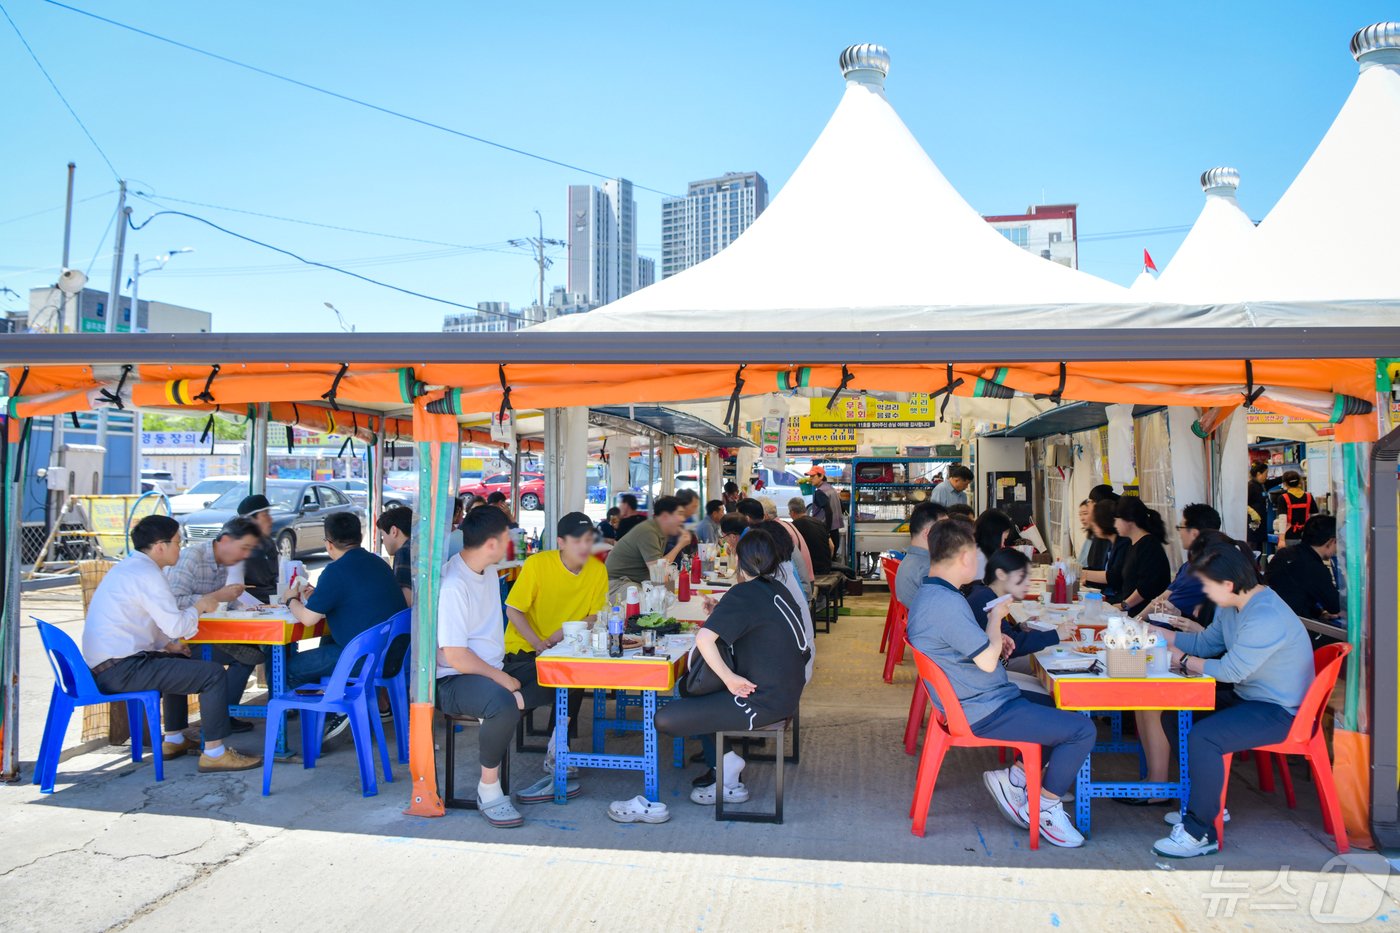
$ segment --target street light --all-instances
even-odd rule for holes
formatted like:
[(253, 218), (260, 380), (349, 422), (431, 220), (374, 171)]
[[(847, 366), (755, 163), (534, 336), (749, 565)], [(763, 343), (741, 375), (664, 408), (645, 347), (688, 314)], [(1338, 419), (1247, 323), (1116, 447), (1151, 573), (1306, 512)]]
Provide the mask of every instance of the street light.
[(323, 305), (334, 313), (341, 328), (344, 332), (351, 333), (355, 333), (355, 326), (352, 324), (347, 324), (346, 320), (342, 313), (334, 304), (329, 301), (324, 301)]

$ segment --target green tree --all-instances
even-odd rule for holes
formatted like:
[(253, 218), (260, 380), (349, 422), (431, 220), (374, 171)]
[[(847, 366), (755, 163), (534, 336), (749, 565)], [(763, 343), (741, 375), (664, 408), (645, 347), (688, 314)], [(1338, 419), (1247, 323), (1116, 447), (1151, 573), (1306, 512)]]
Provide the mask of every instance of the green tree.
[[(152, 431), (203, 431), (209, 418), (205, 414), (184, 416), (145, 412), (142, 421), (143, 430)], [(248, 424), (247, 419), (240, 416), (235, 422), (226, 416), (216, 415), (214, 419), (214, 435), (216, 440), (227, 441), (241, 441), (247, 438)]]

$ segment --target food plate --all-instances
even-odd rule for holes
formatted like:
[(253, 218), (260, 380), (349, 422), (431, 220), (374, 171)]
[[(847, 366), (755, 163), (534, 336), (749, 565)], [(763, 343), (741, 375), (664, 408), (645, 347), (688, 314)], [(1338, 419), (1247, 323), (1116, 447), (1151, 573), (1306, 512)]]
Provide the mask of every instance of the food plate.
[(1095, 664), (1097, 659), (1092, 656), (1080, 654), (1076, 652), (1068, 652), (1060, 653), (1052, 652), (1047, 655), (1042, 656), (1041, 663), (1047, 672), (1059, 674), (1085, 672)]
[(624, 650), (640, 649), (643, 644), (643, 640), (639, 637), (628, 635), (623, 635), (622, 643)]

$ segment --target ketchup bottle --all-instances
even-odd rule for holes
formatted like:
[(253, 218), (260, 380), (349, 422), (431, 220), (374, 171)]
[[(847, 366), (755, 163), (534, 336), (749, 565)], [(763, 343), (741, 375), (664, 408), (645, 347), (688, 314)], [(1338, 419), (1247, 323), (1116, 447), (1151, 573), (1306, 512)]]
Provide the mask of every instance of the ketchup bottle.
[(1059, 570), (1053, 588), (1052, 602), (1059, 604), (1064, 604), (1068, 602), (1067, 588), (1067, 584), (1063, 570)]
[(677, 601), (682, 603), (690, 601), (691, 596), (691, 571), (688, 566), (684, 566), (678, 577), (677, 588)]
[(702, 581), (702, 563), (699, 554), (697, 553), (690, 557), (690, 579), (692, 583), (697, 584)]

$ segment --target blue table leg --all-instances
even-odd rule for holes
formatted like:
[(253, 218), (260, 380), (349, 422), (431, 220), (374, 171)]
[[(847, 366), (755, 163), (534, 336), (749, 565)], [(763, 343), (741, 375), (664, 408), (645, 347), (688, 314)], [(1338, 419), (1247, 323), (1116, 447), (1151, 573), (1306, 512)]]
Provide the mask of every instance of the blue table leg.
[[(286, 672), (286, 661), (287, 647), (283, 645), (273, 645), (271, 653), (271, 699), (281, 698), (287, 693)], [(278, 715), (276, 724), (277, 734), (275, 753), (278, 757), (286, 757), (288, 753), (287, 737), (285, 725), (286, 713), (284, 711)], [(268, 722), (266, 728), (274, 728), (273, 724)]]
[(596, 755), (602, 754), (604, 750), (604, 735), (607, 724), (607, 698), (606, 691), (601, 689), (594, 689), (593, 697), (592, 753)]
[[(568, 726), (568, 688), (556, 688), (555, 762), (554, 769), (554, 802), (561, 805), (567, 803), (567, 770), (569, 766)], [(595, 742), (598, 731), (595, 727)]]
[(1188, 738), (1193, 724), (1193, 712), (1188, 710), (1180, 710), (1178, 714), (1179, 772), (1178, 782), (1180, 787), (1180, 812), (1184, 820), (1188, 803), (1190, 791)]
[[(655, 802), (659, 801), (658, 758), (658, 743), (654, 720), (656, 709), (656, 692), (652, 690), (643, 691), (643, 718), (645, 793), (648, 800)], [(782, 754), (782, 750), (778, 749), (778, 754)]]
[[(1075, 807), (1077, 828), (1085, 836), (1089, 836), (1091, 819), (1090, 802), (1091, 765), (1092, 751), (1085, 758), (1077, 774)], [(1090, 716), (1087, 712), (1083, 715)]]

